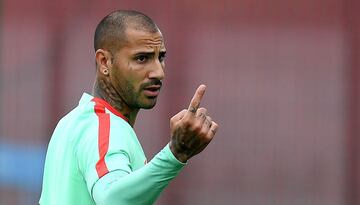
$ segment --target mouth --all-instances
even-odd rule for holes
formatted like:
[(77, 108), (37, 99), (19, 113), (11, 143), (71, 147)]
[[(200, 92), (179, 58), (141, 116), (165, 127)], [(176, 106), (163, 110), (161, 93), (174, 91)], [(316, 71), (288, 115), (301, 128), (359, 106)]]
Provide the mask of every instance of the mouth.
[(150, 85), (152, 86), (148, 86), (143, 89), (144, 90), (144, 94), (149, 97), (152, 97), (153, 98), (158, 96), (160, 92), (161, 86), (162, 85)]

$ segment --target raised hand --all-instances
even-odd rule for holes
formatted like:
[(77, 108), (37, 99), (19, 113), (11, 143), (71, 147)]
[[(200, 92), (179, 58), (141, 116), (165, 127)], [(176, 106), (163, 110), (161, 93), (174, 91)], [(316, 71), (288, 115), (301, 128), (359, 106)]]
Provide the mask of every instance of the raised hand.
[(183, 110), (174, 116), (170, 120), (170, 125), (171, 133), (170, 148), (173, 153), (178, 160), (182, 162), (185, 162), (193, 156), (201, 152), (211, 141), (216, 133), (218, 128), (218, 124), (213, 121), (210, 116), (209, 117), (207, 111), (204, 107), (199, 108), (201, 100), (205, 92), (206, 86), (201, 84), (197, 89), (193, 97), (187, 110)]

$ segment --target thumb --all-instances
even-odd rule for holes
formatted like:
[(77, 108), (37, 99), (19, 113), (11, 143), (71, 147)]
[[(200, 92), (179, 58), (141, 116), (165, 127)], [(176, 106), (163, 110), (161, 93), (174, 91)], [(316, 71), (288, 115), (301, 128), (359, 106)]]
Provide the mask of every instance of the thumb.
[(173, 122), (177, 122), (181, 120), (187, 112), (187, 111), (188, 110), (184, 109), (178, 113), (171, 118), (170, 120), (173, 124)]

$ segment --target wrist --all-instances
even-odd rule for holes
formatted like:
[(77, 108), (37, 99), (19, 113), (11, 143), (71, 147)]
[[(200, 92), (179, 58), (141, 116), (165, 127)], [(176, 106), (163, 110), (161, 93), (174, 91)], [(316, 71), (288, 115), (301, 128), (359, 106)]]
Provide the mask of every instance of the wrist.
[(183, 163), (186, 163), (189, 157), (184, 152), (183, 153), (181, 148), (171, 141), (170, 140), (169, 146), (170, 150), (176, 158), (178, 160)]

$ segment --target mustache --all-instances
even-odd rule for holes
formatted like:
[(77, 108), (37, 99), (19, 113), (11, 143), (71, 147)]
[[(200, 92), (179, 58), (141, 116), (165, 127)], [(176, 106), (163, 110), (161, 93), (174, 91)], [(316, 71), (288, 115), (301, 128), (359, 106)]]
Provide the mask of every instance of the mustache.
[(162, 85), (162, 81), (158, 79), (151, 79), (151, 80), (145, 83), (144, 82), (141, 86), (141, 89), (145, 88), (149, 86), (158, 85), (161, 87)]

